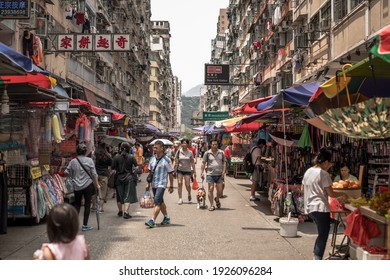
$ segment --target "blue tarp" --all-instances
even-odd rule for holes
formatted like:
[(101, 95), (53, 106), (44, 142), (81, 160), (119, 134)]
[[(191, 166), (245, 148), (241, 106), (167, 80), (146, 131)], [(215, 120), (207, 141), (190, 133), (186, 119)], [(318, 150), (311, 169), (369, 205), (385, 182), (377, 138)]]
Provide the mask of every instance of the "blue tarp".
[(22, 69), (27, 72), (32, 72), (33, 70), (33, 63), (31, 59), (17, 52), (13, 49), (0, 42), (0, 57), (2, 57), (14, 64)]
[(303, 84), (296, 87), (291, 87), (283, 90), (279, 93), (268, 100), (264, 102), (260, 103), (256, 106), (257, 110), (262, 111), (260, 110), (275, 109), (283, 109), (282, 99), (284, 99), (284, 107), (287, 108), (294, 105), (303, 106), (307, 106), (312, 95), (316, 92), (320, 85), (316, 82), (311, 82), (313, 83)]

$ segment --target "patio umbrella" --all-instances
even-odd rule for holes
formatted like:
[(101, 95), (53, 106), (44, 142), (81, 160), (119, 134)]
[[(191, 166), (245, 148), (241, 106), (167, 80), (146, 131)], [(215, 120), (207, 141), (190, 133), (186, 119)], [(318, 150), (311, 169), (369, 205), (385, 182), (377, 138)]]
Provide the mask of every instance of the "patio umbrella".
[(327, 110), (324, 114), (320, 115), (319, 117), (325, 124), (338, 133), (342, 134), (351, 138), (361, 138), (365, 139), (384, 138), (390, 138), (390, 98), (379, 98), (372, 98), (354, 105), (345, 107)]
[(103, 138), (103, 142), (110, 146), (116, 147), (117, 146), (123, 142), (127, 142), (130, 143), (130, 141), (126, 138), (118, 136), (106, 136)]
[(154, 140), (148, 144), (150, 145), (154, 145), (156, 142), (157, 141), (161, 141), (163, 142), (165, 146), (173, 146), (173, 144), (170, 140), (166, 139), (156, 139)]

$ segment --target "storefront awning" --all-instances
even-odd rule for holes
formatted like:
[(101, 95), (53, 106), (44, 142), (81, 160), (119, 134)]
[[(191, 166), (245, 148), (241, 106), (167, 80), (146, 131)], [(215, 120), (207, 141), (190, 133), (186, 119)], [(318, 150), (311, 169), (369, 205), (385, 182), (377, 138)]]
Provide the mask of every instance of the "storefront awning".
[(112, 120), (115, 121), (119, 120), (125, 117), (127, 115), (120, 113), (119, 113), (113, 110), (109, 109), (103, 108), (103, 111), (112, 115)]
[[(24, 83), (17, 84), (13, 84), (12, 86), (7, 86), (6, 90), (10, 100), (10, 102), (52, 102), (58, 100), (66, 100), (67, 98), (63, 96), (58, 94), (54, 91), (49, 89), (42, 88), (35, 85)], [(0, 85), (0, 92), (3, 92), (5, 85)]]
[(29, 74), (25, 76), (0, 76), (0, 85), (3, 84), (7, 85), (24, 84), (29, 84), (37, 86), (42, 88), (51, 89), (51, 83), (50, 79), (46, 76), (42, 74), (39, 73), (35, 75)]
[(250, 114), (257, 113), (259, 112), (256, 107), (257, 105), (270, 99), (273, 96), (267, 96), (267, 97), (256, 99), (248, 102), (244, 104), (239, 107), (233, 109), (232, 112), (234, 114)]
[(0, 75), (23, 75), (27, 72), (33, 72), (33, 64), (31, 59), (17, 52), (13, 49), (0, 42)]

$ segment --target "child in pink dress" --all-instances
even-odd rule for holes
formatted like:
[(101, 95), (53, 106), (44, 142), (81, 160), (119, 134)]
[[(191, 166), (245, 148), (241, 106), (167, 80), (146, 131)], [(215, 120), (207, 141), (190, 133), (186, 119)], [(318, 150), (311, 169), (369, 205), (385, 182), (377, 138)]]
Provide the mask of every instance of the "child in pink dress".
[(45, 260), (84, 260), (89, 259), (89, 253), (85, 239), (83, 235), (77, 235), (79, 228), (78, 214), (75, 208), (71, 205), (66, 203), (54, 206), (50, 212), (47, 221), (47, 232), (50, 243), (43, 243), (41, 249), (34, 252), (34, 259)]

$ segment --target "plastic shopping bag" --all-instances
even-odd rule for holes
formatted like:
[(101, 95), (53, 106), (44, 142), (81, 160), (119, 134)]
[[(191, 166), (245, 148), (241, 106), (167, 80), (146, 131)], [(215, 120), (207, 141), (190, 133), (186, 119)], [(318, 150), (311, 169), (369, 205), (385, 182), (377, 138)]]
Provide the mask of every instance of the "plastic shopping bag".
[(145, 191), (144, 195), (142, 195), (139, 199), (139, 203), (141, 208), (153, 208), (154, 206), (154, 199), (152, 195), (147, 191)]
[(195, 190), (196, 190), (200, 187), (199, 186), (197, 182), (196, 177), (193, 177), (192, 189)]

